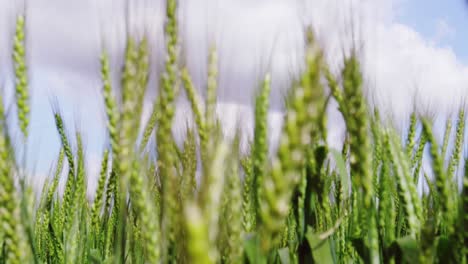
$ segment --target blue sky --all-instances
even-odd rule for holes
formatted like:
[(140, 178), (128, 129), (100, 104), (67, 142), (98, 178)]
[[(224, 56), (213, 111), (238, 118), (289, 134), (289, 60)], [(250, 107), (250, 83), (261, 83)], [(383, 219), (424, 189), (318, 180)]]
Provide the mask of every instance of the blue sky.
[[(439, 46), (451, 47), (457, 55), (460, 60), (468, 65), (468, 3), (463, 0), (406, 0), (403, 5), (401, 12), (397, 18), (401, 22), (412, 27), (427, 38), (434, 38), (439, 34), (443, 34), (442, 38), (438, 43)], [(440, 30), (444, 31), (446, 30), (449, 32), (440, 32)]]

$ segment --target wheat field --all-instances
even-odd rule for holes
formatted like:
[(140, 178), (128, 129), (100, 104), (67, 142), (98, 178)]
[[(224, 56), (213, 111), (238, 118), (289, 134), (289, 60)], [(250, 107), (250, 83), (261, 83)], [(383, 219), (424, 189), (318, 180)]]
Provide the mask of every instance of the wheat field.
[[(217, 52), (214, 48), (209, 51), (206, 96), (200, 96), (188, 69), (180, 64), (178, 48), (177, 0), (167, 0), (165, 29), (166, 57), (158, 96), (154, 102), (150, 118), (142, 124), (143, 102), (148, 85), (150, 65), (147, 39), (127, 39), (124, 66), (121, 73), (121, 98), (117, 97), (110, 78), (111, 65), (105, 49), (100, 57), (102, 102), (105, 107), (107, 134), (110, 144), (102, 155), (102, 163), (94, 199), (89, 199), (82, 131), (69, 131), (58, 106), (54, 110), (55, 124), (61, 147), (54, 169), (41, 189), (40, 199), (35, 199), (33, 188), (24, 180), (8, 128), (5, 107), (0, 106), (0, 263), (468, 263), (468, 172), (465, 168), (468, 160), (464, 157), (465, 109), (461, 106), (454, 123), (448, 121), (442, 142), (435, 137), (431, 117), (414, 112), (409, 118), (410, 128), (402, 134), (384, 121), (378, 109), (369, 105), (363, 91), (363, 76), (357, 51), (344, 58), (341, 72), (332, 72), (323, 57), (323, 49), (315, 39), (312, 30), (308, 30), (303, 72), (292, 82), (287, 96), (284, 122), (277, 151), (269, 156), (267, 115), (269, 107), (272, 75), (265, 74), (255, 99), (254, 136), (247, 154), (240, 150), (239, 133), (231, 140), (223, 136), (215, 111), (217, 100)], [(14, 63), (16, 116), (21, 135), (26, 141), (31, 113), (25, 46), (24, 16), (18, 16), (12, 53)], [(182, 148), (177, 145), (171, 133), (177, 99), (183, 92), (188, 96), (195, 129), (189, 129)], [(331, 99), (336, 101), (346, 125), (346, 139), (341, 149), (332, 148), (327, 141), (327, 107)], [(149, 155), (148, 143), (154, 137), (156, 158)], [(66, 184), (62, 194), (57, 188), (64, 175)], [(429, 187), (428, 191), (418, 192), (417, 186), (422, 183)], [(464, 178), (461, 191), (455, 180), (460, 175)], [(430, 163), (430, 172), (424, 169), (423, 162)], [(144, 127), (141, 133), (134, 127)]]

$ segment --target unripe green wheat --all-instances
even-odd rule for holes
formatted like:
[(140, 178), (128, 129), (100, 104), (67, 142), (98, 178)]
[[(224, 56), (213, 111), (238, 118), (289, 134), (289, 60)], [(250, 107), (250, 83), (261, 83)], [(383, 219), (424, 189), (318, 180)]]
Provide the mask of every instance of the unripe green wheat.
[(200, 145), (202, 149), (206, 149), (208, 144), (208, 137), (206, 129), (206, 125), (204, 111), (200, 96), (197, 94), (189, 73), (185, 67), (182, 71), (181, 77), (186, 94), (190, 102), (191, 106), (194, 116), (197, 127), (197, 131), (200, 139)]
[[(395, 236), (395, 217), (391, 216), (396, 214), (395, 213), (394, 203), (391, 191), (391, 186), (392, 182), (390, 176), (390, 161), (388, 158), (388, 153), (383, 154), (384, 159), (382, 162), (382, 169), (380, 178), (379, 195), (378, 218), (378, 225), (383, 241), (385, 245), (389, 245), (394, 240)], [(385, 139), (382, 141), (386, 142), (388, 148), (388, 135), (384, 135)]]
[(85, 162), (84, 149), (81, 134), (77, 132), (76, 134), (78, 151), (77, 152), (77, 161), (76, 176), (75, 197), (76, 201), (75, 203), (79, 206), (81, 205), (86, 206), (87, 204), (86, 194), (87, 186), (87, 180), (85, 172)]
[[(373, 153), (372, 162), (373, 168), (372, 173), (374, 189), (378, 188), (379, 175), (380, 169), (382, 163), (383, 151), (382, 149), (383, 147), (380, 122), (381, 122), (379, 114), (377, 108), (374, 111), (374, 117), (371, 121), (371, 128), (373, 140)], [(376, 197), (380, 199), (380, 195)]]
[(391, 158), (393, 166), (395, 170), (396, 181), (398, 185), (399, 193), (404, 209), (410, 235), (414, 236), (418, 234), (420, 227), (421, 207), (419, 198), (417, 196), (416, 188), (410, 173), (408, 165), (406, 161), (406, 156), (403, 157), (401, 148), (396, 138), (393, 134), (390, 134), (386, 139), (386, 143), (389, 157)]
[[(142, 35), (141, 42), (135, 42), (131, 31), (126, 32), (128, 37), (121, 80), (121, 101), (113, 94), (108, 54), (104, 51), (100, 59), (103, 97), (110, 146), (104, 151), (94, 202), (90, 206), (86, 196), (88, 189), (82, 133), (69, 138), (62, 115), (54, 108), (54, 116), (61, 147), (53, 177), (43, 185), (38, 201), (34, 201), (31, 186), (15, 178), (28, 172), (15, 159), (21, 152), (12, 144), (0, 95), (0, 263), (271, 263), (281, 262), (300, 263), (395, 263), (412, 261), (416, 263), (466, 262), (468, 258), (468, 160), (460, 167), (465, 129), (465, 112), (460, 108), (455, 133), (451, 132), (452, 120), (447, 120), (442, 146), (438, 145), (428, 120), (421, 119), (423, 129), (418, 140), (419, 119), (415, 113), (411, 113), (408, 131), (402, 137), (381, 121), (377, 108), (372, 115), (368, 109), (363, 87), (364, 79), (356, 51), (345, 59), (340, 78), (336, 78), (326, 64), (322, 51), (309, 29), (306, 33), (303, 72), (291, 85), (285, 104), (284, 120), (276, 155), (269, 159), (268, 120), (270, 90), (275, 77), (267, 74), (255, 99), (254, 139), (249, 143), (252, 150), (243, 158), (239, 152), (240, 138), (239, 130), (231, 143), (224, 138), (217, 115), (218, 72), (218, 53), (210, 48), (207, 67), (206, 102), (202, 101), (188, 71), (179, 67), (178, 0), (166, 0), (165, 42), (166, 56), (157, 96), (149, 119), (141, 132), (141, 119), (150, 73), (150, 36)], [(28, 138), (29, 108), (28, 81), (24, 39), (25, 17), (19, 16), (16, 22), (13, 56), (17, 119), (23, 141)], [(183, 149), (179, 149), (172, 135), (177, 96), (182, 84), (191, 108), (196, 127), (188, 128)], [(335, 99), (344, 118), (346, 128), (342, 156), (331, 150), (327, 136), (327, 110), (330, 97)], [(429, 141), (434, 183), (423, 169), (425, 146)], [(65, 157), (69, 168), (63, 196), (57, 191)], [(430, 188), (420, 195), (416, 187), (420, 173)], [(462, 167), (464, 175), (462, 193), (458, 191), (455, 179)], [(146, 148), (155, 130), (155, 148)], [(331, 90), (328, 96), (324, 84)], [(446, 155), (450, 158), (444, 168)], [(198, 185), (198, 171), (202, 176)], [(76, 139), (76, 151), (72, 146)]]
[(8, 153), (5, 151), (6, 147), (6, 142), (3, 133), (5, 132), (1, 130), (0, 141), (0, 146), (1, 150), (0, 155), (1, 160), (0, 161), (0, 222), (2, 226), (2, 232), (6, 253), (5, 259), (11, 263), (20, 263), (21, 252), (19, 248), (20, 239), (18, 236), (18, 226), (19, 214), (16, 202), (14, 184), (9, 170)]
[(310, 211), (305, 208), (305, 206), (307, 197), (311, 198), (307, 195), (307, 191), (308, 179), (306, 173), (302, 173), (300, 181), (298, 187), (297, 209), (297, 216), (298, 220), (297, 222), (298, 228), (297, 226), (297, 231), (300, 236), (299, 239), (302, 239), (302, 235), (306, 232), (306, 227), (305, 212), (306, 212)]
[(461, 214), (463, 227), (464, 227), (462, 231), (463, 233), (463, 250), (462, 254), (464, 255), (465, 259), (465, 261), (468, 261), (468, 159), (465, 159), (465, 169), (463, 181), (462, 203), (462, 207)]
[(156, 100), (153, 105), (152, 111), (150, 115), (150, 117), (145, 126), (143, 130), (143, 134), (142, 139), (140, 143), (140, 151), (143, 151), (146, 147), (149, 141), (155, 127), (156, 127), (156, 123), (159, 118), (159, 114), (160, 106), (158, 105), (158, 101)]
[(242, 204), (243, 226), (244, 232), (249, 233), (253, 231), (256, 227), (256, 216), (254, 212), (255, 200), (253, 189), (253, 177), (254, 179), (252, 168), (252, 160), (250, 157), (246, 157), (241, 159), (241, 163), (244, 173), (244, 179), (242, 191)]
[[(106, 114), (107, 116), (107, 128), (111, 144), (112, 156), (112, 170), (108, 181), (106, 193), (105, 204), (106, 211), (110, 211), (113, 196), (116, 196), (117, 190), (117, 176), (118, 162), (117, 158), (120, 154), (120, 148), (119, 133), (118, 129), (120, 114), (118, 110), (116, 101), (112, 91), (110, 72), (109, 59), (107, 53), (104, 51), (101, 56), (100, 60), (101, 66), (101, 77), (103, 84), (103, 94)], [(114, 197), (117, 204), (117, 197)], [(108, 238), (111, 234), (106, 234)]]
[[(137, 46), (131, 37), (127, 41), (124, 70), (123, 70), (121, 83), (122, 85), (122, 106), (121, 117), (119, 125), (120, 134), (119, 135), (120, 151), (117, 153), (118, 167), (120, 194), (122, 194), (122, 199), (125, 199), (128, 186), (128, 181), (130, 177), (132, 163), (131, 158), (133, 155), (133, 146), (136, 137), (134, 131), (138, 126), (138, 118), (134, 118), (134, 110), (139, 104), (136, 97), (138, 92), (136, 91), (138, 82), (138, 70), (137, 66), (138, 52)], [(122, 206), (125, 204), (124, 200)]]
[[(148, 43), (145, 37), (139, 44), (137, 48), (137, 56), (135, 59), (135, 64), (137, 68), (136, 87), (134, 88), (136, 95), (136, 104), (133, 115), (138, 124), (138, 128), (140, 123), (140, 117), (143, 110), (144, 102), (145, 97), (148, 84), (149, 76), (149, 71), (150, 67), (149, 58)], [(134, 129), (134, 133), (133, 137), (137, 139), (138, 133), (138, 129)]]
[(140, 169), (139, 168), (139, 161), (134, 161), (130, 177), (130, 188), (131, 200), (140, 221), (142, 230), (142, 237), (145, 243), (144, 247), (146, 250), (146, 258), (148, 263), (155, 263), (159, 262), (161, 257), (160, 246), (160, 237), (161, 237), (159, 225), (159, 221), (155, 221), (160, 213), (155, 210), (147, 188), (148, 184), (145, 182)]
[(413, 175), (413, 178), (416, 183), (420, 177), (420, 173), (422, 166), (424, 151), (424, 149), (428, 141), (428, 140), (427, 136), (424, 131), (422, 131), (416, 153), (413, 159), (412, 160), (412, 165), (411, 167), (415, 168)]
[(216, 239), (219, 231), (219, 227), (218, 225), (220, 216), (222, 196), (225, 178), (224, 173), (226, 170), (226, 158), (228, 154), (228, 144), (221, 140), (217, 145), (212, 155), (213, 159), (207, 172), (209, 173), (204, 176), (200, 189), (199, 203), (203, 213), (204, 221), (210, 228), (208, 234), (210, 249), (209, 256), (215, 262), (219, 259), (219, 253), (216, 249)]
[(221, 260), (227, 263), (240, 263), (242, 259), (242, 249), (243, 251), (242, 242), (243, 241), (242, 234), (242, 216), (241, 212), (242, 208), (241, 184), (239, 174), (238, 147), (239, 140), (237, 135), (235, 142), (232, 147), (233, 151), (229, 158), (228, 167), (225, 183), (223, 198), (222, 215), (219, 222), (220, 222), (221, 228), (219, 237), (223, 246), (220, 250), (222, 256)]
[(216, 121), (216, 107), (218, 84), (217, 80), (218, 76), (218, 58), (217, 51), (214, 47), (210, 50), (209, 57), (207, 83), (207, 88), (206, 103), (205, 114), (206, 130), (209, 135), (212, 136), (214, 135), (215, 131), (214, 132)]
[(171, 128), (175, 110), (174, 102), (177, 88), (178, 54), (178, 33), (176, 12), (177, 8), (177, 0), (166, 0), (166, 21), (165, 28), (167, 56), (163, 75), (161, 88), (159, 96), (159, 105), (161, 113), (157, 122), (159, 127), (156, 132), (156, 139), (158, 159), (160, 166), (160, 171), (162, 187), (162, 213), (163, 217), (162, 228), (166, 250), (176, 242), (176, 227), (179, 223), (178, 215), (179, 209), (177, 196), (179, 192), (177, 183), (175, 165), (176, 159), (173, 141), (171, 135)]
[(346, 113), (346, 105), (344, 102), (343, 96), (343, 92), (339, 89), (339, 86), (335, 78), (328, 67), (324, 67), (324, 74), (327, 81), (333, 97), (336, 101), (338, 104), (340, 110), (343, 114)]
[(183, 177), (181, 180), (181, 198), (182, 202), (186, 201), (186, 200), (194, 198), (195, 193), (197, 186), (196, 178), (197, 162), (197, 152), (195, 135), (193, 131), (188, 129), (187, 133), (187, 137), (184, 143), (184, 150), (182, 156)]
[(432, 159), (432, 166), (434, 173), (437, 193), (441, 207), (441, 212), (444, 219), (447, 223), (447, 228), (451, 234), (453, 230), (451, 215), (454, 209), (453, 201), (451, 201), (450, 185), (449, 180), (445, 171), (443, 167), (443, 160), (439, 153), (438, 146), (437, 142), (433, 134), (432, 129), (430, 125), (428, 120), (423, 120), (423, 127), (426, 134), (430, 143), (430, 152)]
[(60, 175), (63, 169), (63, 165), (64, 157), (65, 156), (63, 148), (61, 148), (60, 151), (55, 171), (51, 186), (48, 190), (48, 193), (46, 203), (46, 207), (49, 211), (51, 209), (53, 202), (53, 198), (57, 189), (58, 185), (59, 185)]
[(18, 116), (19, 125), (24, 137), (26, 139), (28, 135), (29, 115), (30, 110), (29, 107), (28, 77), (26, 61), (25, 40), (25, 20), (24, 16), (20, 15), (17, 18), (13, 49), (13, 57), (15, 72), (16, 83), (15, 88), (16, 103)]
[(359, 63), (355, 53), (353, 53), (345, 62), (342, 74), (343, 76), (343, 94), (346, 99), (346, 113), (344, 113), (346, 125), (349, 133), (351, 178), (353, 183), (353, 188), (357, 188), (358, 193), (361, 189), (364, 200), (364, 204), (367, 208), (370, 206), (373, 192), (372, 176), (369, 171), (370, 159), (369, 153), (370, 145), (369, 139), (367, 135), (368, 121), (367, 111), (362, 89), (362, 76)]
[[(452, 179), (456, 170), (458, 167), (460, 160), (461, 156), (462, 148), (464, 144), (465, 124), (465, 111), (464, 109), (460, 109), (458, 116), (454, 146), (448, 166), (447, 173), (447, 177), (448, 179)], [(441, 157), (444, 157), (443, 153)]]
[(268, 153), (268, 119), (269, 101), (271, 78), (269, 74), (266, 74), (262, 87), (259, 94), (257, 96), (255, 106), (255, 115), (254, 140), (252, 148), (252, 164), (253, 182), (252, 182), (254, 201), (254, 209), (253, 214), (257, 216), (257, 211), (260, 203), (262, 186), (261, 185), (265, 176), (267, 163)]
[(228, 220), (225, 222), (228, 223), (229, 232), (228, 246), (229, 244), (229, 254), (227, 257), (229, 263), (239, 263), (242, 257), (242, 233), (242, 217), (241, 210), (242, 204), (241, 189), (239, 175), (237, 171), (238, 167), (237, 161), (233, 162), (231, 175), (229, 178), (229, 190), (230, 202)]
[(292, 89), (284, 126), (280, 141), (277, 157), (273, 159), (271, 171), (269, 177), (266, 177), (262, 184), (262, 197), (260, 207), (260, 217), (262, 225), (260, 232), (262, 236), (261, 246), (264, 251), (267, 251), (278, 242), (282, 229), (290, 210), (290, 200), (294, 190), (300, 181), (305, 162), (307, 147), (312, 143), (313, 129), (313, 125), (310, 118), (317, 116), (317, 90), (322, 88), (320, 82), (321, 62), (321, 53), (312, 41), (309, 41), (311, 47), (306, 58), (307, 68), (305, 72), (306, 75), (300, 84), (296, 84)]
[(415, 112), (413, 112), (410, 117), (410, 123), (406, 140), (406, 151), (409, 159), (410, 158), (411, 159), (412, 158), (415, 144), (416, 129), (417, 123), (417, 116)]
[(13, 171), (11, 171), (11, 162), (8, 150), (6, 123), (4, 112), (2, 95), (0, 98), (0, 226), (2, 227), (0, 233), (3, 237), (4, 253), (2, 253), (6, 263), (23, 263), (28, 260), (29, 254), (29, 248), (26, 247), (26, 240), (24, 236), (24, 231), (21, 219), (19, 198), (15, 186), (13, 175)]
[(99, 229), (99, 219), (102, 207), (103, 201), (108, 172), (108, 168), (109, 154), (108, 150), (104, 150), (103, 158), (101, 164), (100, 176), (98, 180), (98, 184), (95, 195), (91, 213), (92, 217), (92, 224), (94, 228), (98, 231)]
[(75, 170), (75, 166), (74, 159), (70, 143), (66, 134), (65, 126), (61, 115), (58, 112), (54, 114), (56, 128), (58, 132), (60, 138), (61, 144), (68, 162), (68, 175), (65, 188), (64, 195), (64, 200), (61, 211), (60, 220), (60, 224), (61, 228), (67, 229), (68, 228), (73, 215), (75, 211), (75, 191), (76, 185)]
[(445, 160), (447, 149), (449, 142), (450, 137), (452, 129), (452, 119), (449, 117), (446, 122), (444, 135), (442, 148), (441, 153), (441, 157)]
[(114, 96), (112, 90), (111, 80), (110, 73), (109, 59), (107, 53), (104, 51), (101, 56), (100, 60), (101, 66), (101, 77), (103, 84), (103, 94), (105, 106), (107, 117), (107, 127), (111, 141), (112, 152), (115, 156), (119, 152), (119, 148), (118, 133), (117, 128), (119, 117), (119, 113), (117, 109), (117, 104)]

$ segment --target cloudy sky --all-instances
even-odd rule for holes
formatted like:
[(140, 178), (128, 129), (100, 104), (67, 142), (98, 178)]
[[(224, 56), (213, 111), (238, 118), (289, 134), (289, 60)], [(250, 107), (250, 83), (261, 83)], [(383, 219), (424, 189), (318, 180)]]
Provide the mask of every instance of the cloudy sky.
[[(459, 104), (468, 94), (468, 9), (463, 0), (267, 0), (209, 0), (187, 1), (181, 0), (179, 12), (183, 57), (202, 95), (206, 76), (207, 49), (215, 44), (219, 53), (219, 113), (227, 132), (240, 120), (245, 134), (252, 135), (252, 99), (259, 82), (267, 71), (273, 74), (272, 104), (269, 116), (272, 143), (277, 139), (281, 124), (282, 97), (288, 87), (288, 83), (300, 70), (303, 45), (303, 27), (311, 24), (333, 70), (338, 71), (343, 52), (357, 43), (361, 52), (366, 82), (366, 91), (371, 101), (403, 127), (407, 122), (406, 117), (416, 104), (418, 110), (436, 112), (440, 117), (455, 113)], [(31, 134), (28, 145), (27, 168), (37, 174), (47, 174), (60, 148), (52, 117), (51, 102), (57, 100), (71, 135), (76, 127), (85, 133), (89, 172), (97, 171), (102, 150), (106, 146), (103, 109), (99, 73), (99, 55), (104, 47), (111, 55), (116, 87), (121, 66), (126, 29), (125, 14), (128, 18), (128, 30), (137, 39), (147, 34), (151, 43), (152, 69), (149, 92), (146, 101), (149, 106), (157, 91), (157, 76), (161, 69), (164, 56), (163, 22), (164, 5), (161, 1), (139, 0), (127, 6), (124, 1), (94, 0), (71, 1), (57, 0), (34, 0), (26, 4), (27, 30), (27, 51), (32, 99)], [(15, 17), (25, 9), (20, 1), (0, 0), (0, 84), (3, 88), (5, 105), (11, 105), (13, 94), (11, 51)], [(186, 122), (188, 106), (183, 98), (178, 101), (179, 106), (174, 127), (176, 139), (181, 140)], [(339, 142), (342, 135), (338, 114), (330, 108), (332, 132), (329, 141)], [(14, 122), (14, 112), (9, 118)], [(146, 117), (150, 108), (146, 107)]]

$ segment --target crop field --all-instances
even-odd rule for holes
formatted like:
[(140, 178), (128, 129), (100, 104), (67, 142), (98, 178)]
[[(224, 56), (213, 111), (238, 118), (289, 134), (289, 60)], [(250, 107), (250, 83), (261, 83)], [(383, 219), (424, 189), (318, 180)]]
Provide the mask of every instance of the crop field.
[[(461, 107), (455, 119), (447, 122), (443, 141), (436, 138), (431, 117), (415, 112), (409, 117), (409, 128), (403, 133), (386, 122), (377, 108), (370, 106), (365, 97), (360, 59), (356, 50), (343, 58), (341, 72), (331, 72), (312, 30), (308, 30), (303, 70), (300, 77), (293, 81), (286, 97), (284, 123), (276, 152), (269, 155), (267, 118), (271, 88), (271, 76), (267, 73), (261, 82), (255, 100), (254, 136), (247, 154), (239, 150), (240, 134), (229, 140), (222, 134), (216, 115), (218, 54), (215, 48), (209, 51), (206, 96), (200, 96), (188, 69), (181, 65), (177, 47), (181, 41), (178, 37), (177, 4), (175, 0), (167, 0), (165, 31), (166, 53), (164, 69), (160, 77), (160, 89), (147, 122), (142, 123), (143, 101), (147, 90), (150, 67), (149, 48), (146, 39), (127, 39), (124, 66), (121, 72), (120, 97), (111, 81), (110, 70), (121, 66), (111, 64), (105, 49), (100, 57), (102, 102), (105, 107), (109, 147), (103, 152), (100, 175), (87, 175), (81, 131), (69, 131), (58, 106), (53, 109), (56, 131), (61, 143), (59, 155), (38, 199), (21, 172), (6, 116), (14, 115), (24, 140), (29, 137), (30, 102), (25, 45), (24, 16), (18, 16), (12, 52), (15, 78), (15, 111), (9, 113), (0, 102), (0, 263), (325, 263), (468, 263), (468, 173), (465, 156), (465, 108)], [(183, 147), (178, 147), (171, 133), (177, 99), (182, 93), (189, 99), (195, 127), (188, 130)], [(345, 141), (341, 149), (332, 148), (327, 141), (327, 106), (331, 100), (335, 100), (346, 125)], [(87, 197), (88, 177), (98, 177), (98, 185), (92, 199)], [(152, 136), (156, 142), (154, 151), (147, 148)], [(429, 188), (421, 192), (416, 186), (423, 183)], [(60, 181), (66, 182), (63, 194), (58, 187)], [(461, 189), (455, 180), (463, 176)], [(155, 158), (148, 154), (151, 150), (157, 153)], [(424, 162), (430, 164), (430, 172), (424, 166)]]

